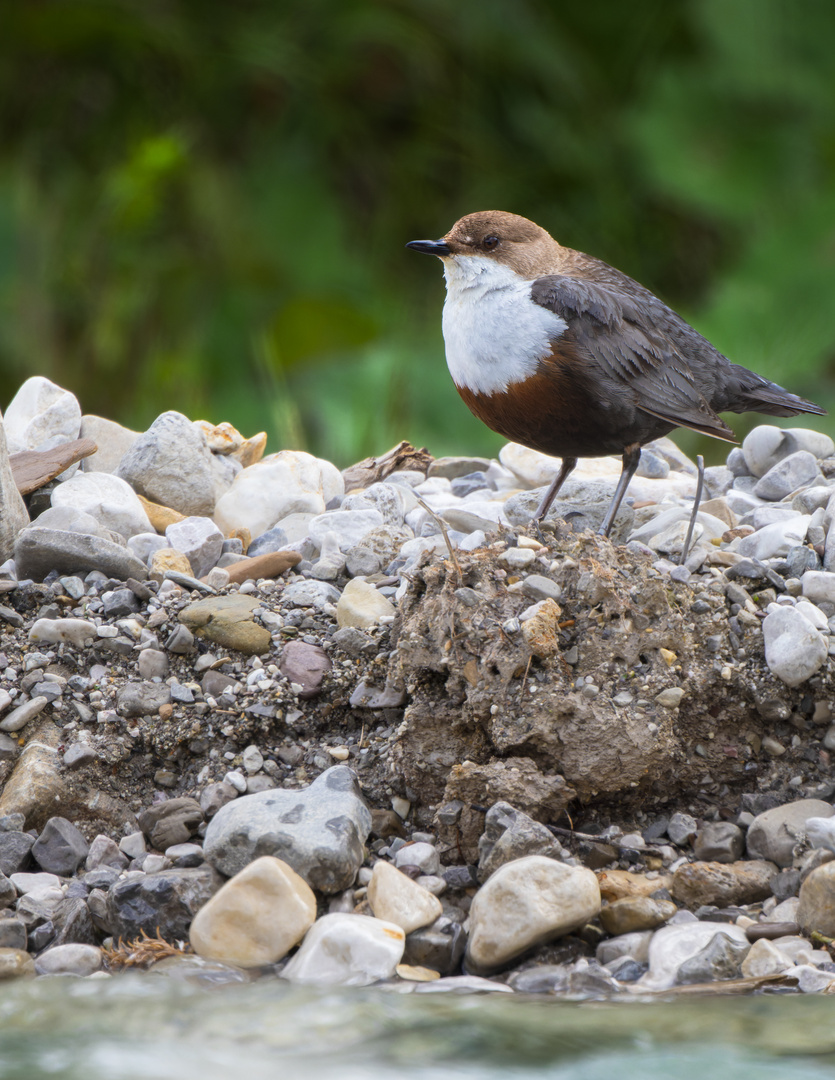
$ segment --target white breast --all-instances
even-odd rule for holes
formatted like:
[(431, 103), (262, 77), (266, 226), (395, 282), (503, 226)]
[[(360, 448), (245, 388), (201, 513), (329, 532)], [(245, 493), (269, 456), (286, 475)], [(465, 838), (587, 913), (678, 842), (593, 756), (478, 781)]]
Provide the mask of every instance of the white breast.
[(530, 297), (531, 281), (521, 278), (512, 270), (489, 258), (478, 256), (452, 256), (444, 260), (447, 294), (443, 312), (443, 330), (448, 368), (456, 385), (476, 393), (489, 395), (506, 390), (509, 385), (526, 379), (535, 373), (539, 361), (551, 352), (551, 342), (562, 335), (568, 325), (560, 316), (533, 302)]

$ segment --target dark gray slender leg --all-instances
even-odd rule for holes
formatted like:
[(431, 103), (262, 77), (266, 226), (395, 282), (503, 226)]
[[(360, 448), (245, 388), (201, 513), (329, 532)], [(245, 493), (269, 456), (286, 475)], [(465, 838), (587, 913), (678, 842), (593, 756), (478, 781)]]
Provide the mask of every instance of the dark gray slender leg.
[(577, 457), (564, 457), (560, 469), (555, 479), (547, 490), (532, 519), (538, 528), (539, 523), (544, 517), (564, 482), (577, 464)]
[(679, 565), (684, 565), (690, 546), (701, 499), (702, 495), (704, 480), (704, 459), (700, 454), (697, 458), (698, 477), (693, 509), (690, 519), (687, 533), (679, 561)]
[(621, 474), (611, 503), (598, 531), (599, 535), (608, 537), (611, 528), (629, 484), (639, 464), (641, 453), (641, 447), (639, 443), (635, 443), (624, 448), (622, 459), (623, 465)]

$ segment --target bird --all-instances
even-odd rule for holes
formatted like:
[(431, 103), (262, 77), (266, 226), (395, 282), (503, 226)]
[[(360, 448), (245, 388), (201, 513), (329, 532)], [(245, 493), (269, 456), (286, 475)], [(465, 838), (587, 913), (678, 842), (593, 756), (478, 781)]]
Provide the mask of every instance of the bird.
[(645, 444), (681, 427), (734, 443), (734, 432), (717, 414), (755, 412), (781, 417), (804, 413), (825, 415), (826, 410), (731, 361), (646, 287), (603, 261), (559, 244), (547, 231), (527, 218), (505, 211), (480, 211), (463, 216), (441, 239), (410, 241), (406, 247), (441, 258), (447, 283), (442, 323), (448, 369), (460, 396), (472, 412), (492, 430), (527, 447), (562, 459), (560, 468), (532, 517), (537, 528), (579, 458), (620, 454), (623, 469), (598, 533), (608, 536)]

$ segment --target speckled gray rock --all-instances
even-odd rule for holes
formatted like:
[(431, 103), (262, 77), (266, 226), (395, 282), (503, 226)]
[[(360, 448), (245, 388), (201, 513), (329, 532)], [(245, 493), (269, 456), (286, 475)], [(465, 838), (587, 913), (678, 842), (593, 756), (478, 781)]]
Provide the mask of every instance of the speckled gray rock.
[(189, 797), (182, 797), (155, 804), (147, 808), (140, 813), (137, 820), (140, 828), (155, 848), (162, 851), (173, 845), (187, 843), (203, 821), (203, 815), (199, 802)]
[(749, 857), (768, 860), (782, 867), (791, 866), (794, 847), (805, 832), (805, 824), (808, 819), (832, 816), (833, 808), (828, 803), (814, 799), (804, 799), (786, 805), (775, 807), (756, 816), (749, 827), (747, 835), (747, 848)]
[(314, 888), (327, 893), (337, 892), (351, 885), (364, 856), (363, 844), (371, 828), (371, 814), (361, 796), (355, 773), (346, 766), (339, 765), (326, 770), (308, 787), (299, 791), (275, 789), (241, 797), (221, 807), (208, 825), (204, 842), (204, 857), (228, 877), (234, 875), (250, 862), (263, 855), (273, 855), (283, 860)]
[(159, 416), (147, 431), (140, 435), (123, 457), (116, 474), (125, 480), (140, 494), (152, 501), (174, 509), (186, 515), (211, 516), (215, 505), (215, 480), (211, 462), (211, 455), (204, 431), (178, 412), (168, 411)]
[(148, 577), (148, 568), (125, 547), (103, 537), (31, 525), (21, 532), (15, 545), (14, 556), (18, 575), (21, 579), (28, 577), (40, 582), (52, 569), (62, 573), (84, 573), (95, 570), (122, 581), (132, 578), (142, 581)]
[(733, 939), (724, 934), (718, 933), (695, 955), (687, 960), (679, 967), (676, 980), (678, 984), (702, 983), (735, 978), (740, 975), (740, 966), (750, 950), (751, 946), (750, 942)]
[(154, 874), (131, 873), (113, 885), (107, 894), (106, 917), (114, 937), (128, 941), (145, 933), (155, 937), (158, 932), (166, 940), (186, 939), (193, 916), (222, 885), (222, 878), (208, 866), (193, 868), (164, 870)]

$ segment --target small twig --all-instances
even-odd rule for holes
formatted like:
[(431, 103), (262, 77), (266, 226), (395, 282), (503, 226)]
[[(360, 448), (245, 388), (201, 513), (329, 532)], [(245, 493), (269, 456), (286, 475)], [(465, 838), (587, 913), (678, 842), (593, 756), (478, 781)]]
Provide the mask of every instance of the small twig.
[(440, 529), (447, 546), (450, 557), (453, 563), (458, 577), (459, 587), (463, 587), (463, 576), (458, 559), (450, 540), (446, 526), (442, 519), (433, 511), (421, 497), (416, 496), (418, 504), (426, 510), (438, 525)]
[(524, 675), (520, 692), (520, 695), (523, 695), (525, 688), (528, 675), (532, 660), (532, 655), (533, 654), (529, 655)]
[(704, 480), (704, 459), (700, 454), (697, 458), (698, 478), (693, 510), (690, 519), (687, 532), (679, 561), (679, 565), (684, 565), (690, 546), (702, 495)]

